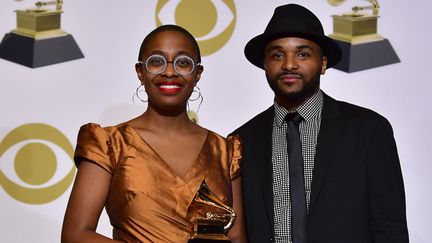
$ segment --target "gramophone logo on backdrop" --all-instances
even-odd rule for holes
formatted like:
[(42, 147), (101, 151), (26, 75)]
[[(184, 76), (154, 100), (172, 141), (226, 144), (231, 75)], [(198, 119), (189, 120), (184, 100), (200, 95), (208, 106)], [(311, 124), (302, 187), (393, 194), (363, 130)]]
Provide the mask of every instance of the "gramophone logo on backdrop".
[[(334, 33), (330, 35), (338, 43), (341, 48), (343, 53), (343, 57), (341, 61), (335, 68), (346, 72), (353, 72), (381, 66), (401, 62), (391, 45), (389, 41), (377, 33), (377, 25), (379, 5), (377, 0), (367, 0), (372, 5), (368, 6), (356, 6), (352, 7), (352, 12), (341, 14), (343, 15), (333, 15), (333, 25)], [(337, 6), (343, 3), (346, 0), (327, 0), (330, 5)], [(364, 10), (371, 10), (371, 14), (364, 12)]]
[(236, 10), (233, 0), (159, 0), (156, 7), (156, 22), (157, 26), (165, 24), (176, 24), (185, 28), (192, 33), (197, 40), (203, 56), (209, 55), (217, 51), (225, 45), (229, 40), (234, 30), (236, 22)]
[[(0, 44), (0, 58), (7, 60), (29, 67), (34, 68), (58, 63), (72, 60), (84, 57), (81, 51), (72, 36), (61, 29), (61, 17), (63, 0), (55, 0), (57, 1), (36, 2), (35, 7), (23, 10), (16, 10), (17, 22), (17, 28), (6, 34)], [(55, 9), (46, 8), (47, 5), (56, 5)]]
[(75, 175), (76, 168), (73, 164), (73, 148), (71, 144), (64, 134), (55, 128), (46, 124), (36, 123), (29, 123), (16, 128), (9, 132), (0, 142), (0, 186), (5, 192), (18, 201), (29, 204), (41, 204), (50, 202), (61, 196), (68, 188), (72, 182)]

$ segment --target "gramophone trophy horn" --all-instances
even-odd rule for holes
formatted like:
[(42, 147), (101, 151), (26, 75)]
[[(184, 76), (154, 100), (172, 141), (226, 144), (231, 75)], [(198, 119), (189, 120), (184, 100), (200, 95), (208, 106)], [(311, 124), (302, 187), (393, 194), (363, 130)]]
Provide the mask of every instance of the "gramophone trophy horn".
[[(55, 1), (40, 1), (35, 3), (34, 7), (23, 10), (16, 10), (17, 23), (17, 27), (5, 36), (0, 44), (0, 57), (7, 60), (33, 68), (62, 62), (85, 57), (84, 56), (72, 36), (61, 29), (61, 19), (63, 0)], [(52, 5), (55, 5), (55, 10), (47, 7)]]
[(371, 9), (372, 9), (372, 14), (374, 15), (378, 15), (379, 9), (379, 5), (377, 0), (366, 0), (372, 4), (373, 5), (365, 6), (356, 6), (352, 7), (352, 10), (356, 13), (362, 10)]
[(56, 5), (56, 10), (60, 11), (62, 9), (63, 1), (61, 0), (56, 0), (58, 1), (54, 1), (42, 2), (40, 1), (35, 3), (36, 7), (41, 8), (42, 6), (51, 5)]
[(195, 231), (194, 235), (190, 238), (188, 242), (192, 243), (209, 242), (231, 242), (225, 235), (232, 226), (235, 220), (236, 216), (234, 209), (225, 204), (220, 200), (217, 197), (210, 189), (203, 180), (195, 196), (194, 201), (198, 204), (205, 205), (208, 210), (205, 218), (200, 218), (195, 222), (194, 231)]
[[(335, 68), (346, 72), (353, 72), (390, 64), (400, 62), (399, 58), (393, 49), (389, 41), (377, 33), (378, 15), (380, 6), (377, 0), (366, 0), (371, 5), (363, 6), (352, 6), (352, 11), (338, 15), (333, 15), (333, 32), (330, 36), (339, 44), (343, 52), (343, 57), (341, 61)], [(344, 0), (326, 0), (331, 6), (338, 6), (347, 1)], [(365, 10), (372, 10), (371, 13), (366, 12)]]

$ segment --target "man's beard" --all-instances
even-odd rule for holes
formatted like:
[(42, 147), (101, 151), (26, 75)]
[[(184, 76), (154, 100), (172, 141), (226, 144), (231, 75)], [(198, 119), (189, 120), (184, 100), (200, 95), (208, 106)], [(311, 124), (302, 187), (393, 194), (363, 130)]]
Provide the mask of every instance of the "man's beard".
[[(267, 81), (271, 89), (272, 89), (276, 96), (288, 101), (296, 101), (308, 98), (315, 94), (318, 91), (320, 83), (320, 78), (321, 72), (317, 72), (310, 80), (305, 80), (303, 75), (299, 73), (291, 72), (286, 72), (279, 74), (275, 80), (271, 80), (267, 74), (266, 75)], [(284, 93), (277, 85), (277, 81), (282, 75), (286, 75), (287, 74), (293, 74), (300, 75), (302, 80), (303, 80), (303, 86), (301, 90), (293, 92), (288, 93)]]

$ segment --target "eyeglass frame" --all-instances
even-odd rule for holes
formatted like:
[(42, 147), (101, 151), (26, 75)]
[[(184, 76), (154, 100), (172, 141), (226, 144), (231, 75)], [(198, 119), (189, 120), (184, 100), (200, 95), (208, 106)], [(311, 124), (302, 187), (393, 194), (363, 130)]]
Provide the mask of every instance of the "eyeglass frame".
[[(187, 76), (193, 73), (197, 67), (201, 65), (201, 63), (199, 62), (195, 64), (195, 61), (190, 56), (186, 55), (180, 55), (175, 57), (173, 61), (168, 61), (163, 55), (159, 54), (153, 54), (148, 57), (145, 62), (143, 61), (138, 61), (138, 63), (145, 66), (146, 70), (150, 73), (154, 75), (158, 75), (164, 72), (166, 69), (168, 65), (168, 63), (172, 63), (174, 69), (177, 74), (181, 76)], [(192, 63), (192, 68), (189, 74), (180, 74), (177, 69), (175, 64), (179, 58), (183, 58), (184, 57), (189, 58)], [(153, 57), (158, 57), (162, 58), (165, 62), (164, 68), (159, 72), (155, 73), (150, 71), (147, 65), (149, 59)]]

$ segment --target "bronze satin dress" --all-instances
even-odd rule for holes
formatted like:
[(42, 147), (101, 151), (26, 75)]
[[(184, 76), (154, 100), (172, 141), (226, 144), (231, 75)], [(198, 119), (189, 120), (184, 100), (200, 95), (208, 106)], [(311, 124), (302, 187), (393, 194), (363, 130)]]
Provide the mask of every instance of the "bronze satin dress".
[(232, 199), (231, 180), (240, 176), (241, 145), (238, 137), (233, 137), (228, 140), (209, 130), (206, 139), (196, 160), (185, 176), (181, 179), (167, 164), (133, 128), (124, 123), (116, 126), (102, 128), (97, 124), (89, 124), (82, 126), (79, 132), (75, 156), (75, 162), (77, 166), (83, 159), (88, 160), (100, 166), (112, 175), (112, 181), (105, 207), (113, 229), (113, 238), (125, 242), (186, 242), (193, 233), (194, 223), (197, 218), (205, 217), (205, 210), (195, 210), (199, 207), (193, 199), (198, 189), (204, 179), (211, 191), (224, 203), (232, 207)]

